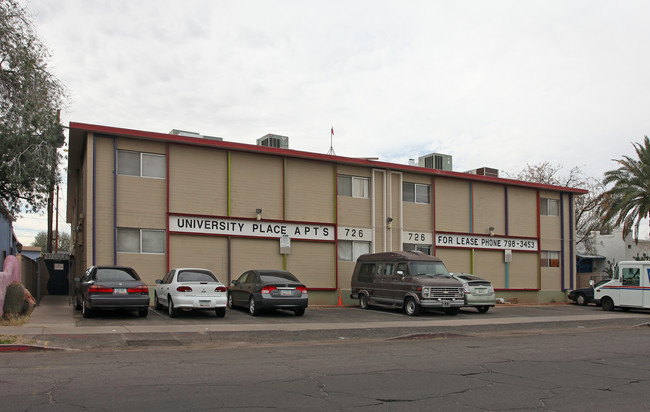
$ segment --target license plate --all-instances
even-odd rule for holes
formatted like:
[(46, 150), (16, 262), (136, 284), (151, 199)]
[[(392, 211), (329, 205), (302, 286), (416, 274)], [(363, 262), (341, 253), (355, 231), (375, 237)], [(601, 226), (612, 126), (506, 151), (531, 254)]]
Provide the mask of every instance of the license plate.
[(482, 288), (480, 289), (475, 289), (476, 294), (486, 294), (487, 290), (488, 289)]
[(114, 288), (113, 294), (127, 294), (127, 289), (125, 288)]
[(443, 307), (450, 307), (450, 302), (446, 301), (443, 301)]
[(293, 292), (292, 290), (281, 290), (280, 293), (281, 291), (281, 296), (292, 296)]
[(201, 307), (209, 307), (210, 305), (210, 301), (208, 300), (200, 300), (199, 302)]

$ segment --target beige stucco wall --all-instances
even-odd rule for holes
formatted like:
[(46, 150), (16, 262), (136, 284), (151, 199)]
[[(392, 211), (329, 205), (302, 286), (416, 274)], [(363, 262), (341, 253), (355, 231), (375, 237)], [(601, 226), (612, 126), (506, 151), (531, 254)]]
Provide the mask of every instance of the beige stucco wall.
[(475, 250), (474, 255), (474, 274), (483, 278), (490, 280), (495, 288), (505, 288), (505, 276), (506, 270), (505, 259), (503, 250)]
[(291, 241), (291, 252), (287, 257), (287, 269), (295, 275), (309, 288), (336, 288), (336, 265), (337, 259), (335, 243), (326, 242)]
[(373, 208), (372, 212), (374, 217), (373, 226), (375, 236), (371, 251), (377, 252), (385, 252), (388, 248), (386, 221), (388, 215), (386, 190), (388, 178), (385, 170), (373, 170), (372, 189), (374, 193), (373, 202)]
[(537, 194), (536, 190), (516, 187), (508, 187), (508, 215), (509, 219), (508, 224), (510, 236), (532, 237), (537, 237), (537, 215), (538, 211)]
[(227, 238), (223, 237), (209, 236), (199, 236), (172, 234), (169, 239), (169, 264), (170, 268), (189, 267), (206, 268), (212, 271), (222, 283), (228, 284), (228, 261)]
[(336, 220), (335, 211), (336, 194), (335, 185), (335, 168), (333, 164), (322, 162), (309, 161), (300, 159), (286, 159), (286, 220), (297, 221), (331, 223)]
[(437, 248), (435, 254), (437, 257), (441, 258), (450, 272), (458, 272), (471, 273), (471, 250), (465, 249), (443, 248)]
[(102, 218), (92, 219), (95, 225), (95, 238), (94, 240), (96, 264), (113, 264), (114, 260), (114, 224), (113, 215), (114, 205), (113, 198), (115, 157), (114, 156), (114, 138), (97, 137), (95, 140), (97, 158), (93, 169), (96, 174), (95, 179), (96, 187), (94, 199), (95, 203), (95, 212)]
[(505, 220), (506, 216), (505, 197), (505, 191), (503, 185), (475, 182), (472, 184), (473, 192), (473, 207), (474, 223), (473, 232), (479, 234), (489, 234), (489, 228), (493, 226), (495, 235), (505, 235), (506, 231), (506, 225)]
[[(117, 265), (133, 267), (143, 280), (150, 288), (155, 287), (155, 279), (159, 279), (167, 273), (166, 267), (167, 263), (166, 254), (147, 254), (125, 253), (117, 253)], [(107, 263), (97, 262), (100, 264), (111, 265), (112, 261)]]
[[(231, 166), (231, 184), (230, 188), (231, 202), (231, 216), (251, 218), (256, 218), (256, 209), (262, 209), (262, 219), (283, 220), (283, 172), (284, 166), (283, 159), (279, 157), (245, 153), (230, 152)], [(227, 175), (220, 176), (227, 184)]]
[(169, 156), (169, 179), (170, 193), (174, 193), (169, 199), (169, 207), (171, 213), (223, 216), (227, 216), (227, 155), (226, 151), (210, 150), (198, 150), (195, 146), (171, 145)]
[(435, 219), (436, 231), (466, 233), (470, 233), (470, 187), (469, 182), (455, 179), (443, 178), (435, 178)]
[(279, 252), (279, 239), (261, 239), (231, 238), (231, 251), (232, 279), (236, 279), (247, 270), (256, 269), (274, 269), (283, 270), (283, 260), (282, 256)]
[(538, 253), (528, 252), (513, 252), (513, 259), (509, 266), (509, 289), (538, 289), (538, 279), (539, 257)]

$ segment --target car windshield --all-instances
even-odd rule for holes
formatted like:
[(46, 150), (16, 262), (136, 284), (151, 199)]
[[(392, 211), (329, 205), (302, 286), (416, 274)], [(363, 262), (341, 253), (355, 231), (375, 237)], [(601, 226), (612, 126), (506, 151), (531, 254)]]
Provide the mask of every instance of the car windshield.
[(211, 272), (205, 271), (182, 271), (178, 276), (178, 282), (218, 282), (218, 280)]
[(415, 276), (450, 276), (448, 271), (442, 262), (411, 262), (410, 265), (412, 274)]
[(96, 281), (125, 281), (140, 280), (138, 276), (134, 271), (126, 269), (114, 268), (98, 268), (96, 275)]
[(267, 283), (285, 282), (288, 281), (298, 282), (298, 279), (290, 273), (286, 272), (271, 272), (269, 273), (264, 273), (260, 275), (262, 282)]

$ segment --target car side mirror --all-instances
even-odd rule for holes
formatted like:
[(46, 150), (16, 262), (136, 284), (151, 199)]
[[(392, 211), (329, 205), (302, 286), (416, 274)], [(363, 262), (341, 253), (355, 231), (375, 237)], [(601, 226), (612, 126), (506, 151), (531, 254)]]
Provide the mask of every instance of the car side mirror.
[(240, 283), (239, 282), (238, 280), (232, 280), (231, 283), (236, 286)]
[(160, 279), (156, 279), (155, 282), (157, 284), (161, 284), (162, 282), (162, 280)]
[(590, 280), (589, 283), (590, 286), (593, 287), (594, 287), (595, 283), (594, 280)]

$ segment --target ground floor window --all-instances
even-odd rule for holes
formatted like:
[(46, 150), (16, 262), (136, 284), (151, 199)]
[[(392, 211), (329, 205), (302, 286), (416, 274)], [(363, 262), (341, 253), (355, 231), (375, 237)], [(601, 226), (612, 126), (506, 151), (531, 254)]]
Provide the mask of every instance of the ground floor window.
[(556, 251), (541, 251), (541, 267), (560, 267), (560, 252)]
[(363, 254), (370, 253), (371, 242), (341, 240), (338, 241), (338, 259), (341, 261), (356, 261), (359, 256)]
[(164, 243), (165, 245), (165, 231), (163, 230), (127, 228), (117, 228), (117, 251), (127, 253), (165, 253)]
[(403, 246), (403, 251), (410, 251), (408, 252), (418, 251), (424, 253), (428, 255), (431, 255), (431, 245), (418, 244), (414, 244), (404, 243)]

